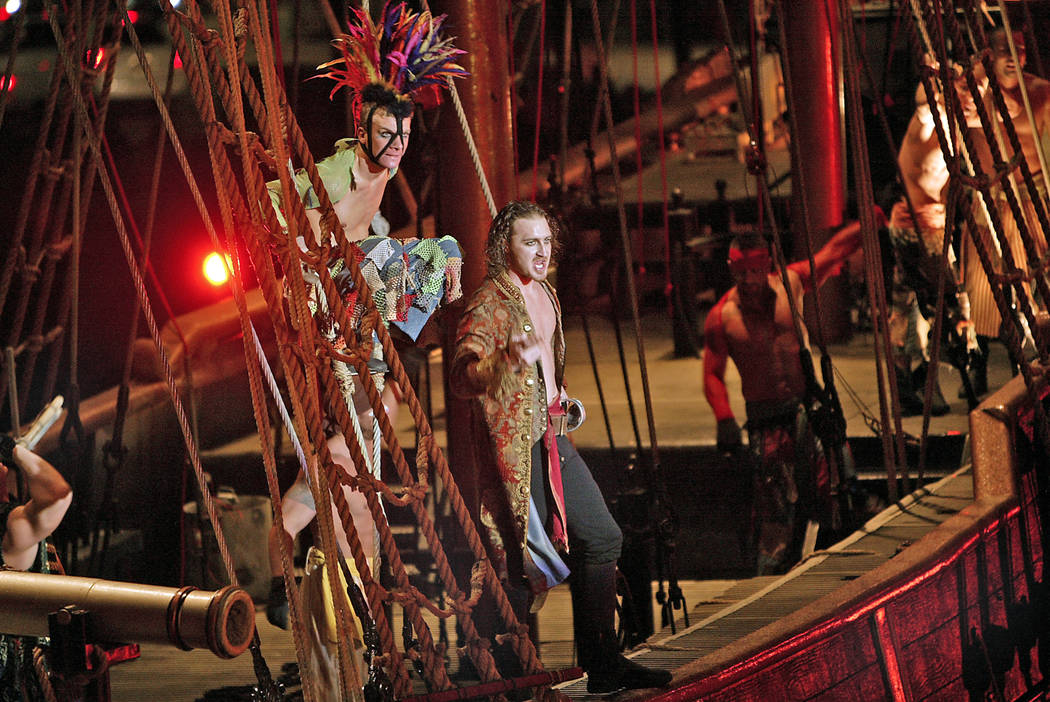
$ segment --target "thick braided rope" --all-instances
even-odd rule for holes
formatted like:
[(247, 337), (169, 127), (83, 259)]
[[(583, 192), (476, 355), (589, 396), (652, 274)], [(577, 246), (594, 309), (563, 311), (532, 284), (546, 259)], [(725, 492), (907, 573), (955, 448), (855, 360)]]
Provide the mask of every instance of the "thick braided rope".
[[(236, 574), (218, 520), (219, 515), (204, 479), (199, 456), (179, 394), (177, 383), (161, 339), (159, 331), (138, 265), (115, 196), (107, 170), (101, 167), (99, 177), (117, 229), (122, 249), (126, 257), (143, 313), (160, 357), (169, 393), (172, 397), (178, 423), (182, 430), (188, 453), (198, 479), (204, 505), (213, 524), (221, 558), (231, 583), (236, 584)], [(83, 97), (78, 90), (72, 93), (79, 119), (85, 124), (90, 123)], [(75, 67), (68, 53), (63, 52), (61, 56), (70, 82), (76, 75)], [(50, 18), (52, 30), (58, 42), (62, 45), (62, 32), (58, 24), (58, 13), (52, 13)], [(101, 159), (101, 150), (97, 142), (88, 131), (88, 141), (95, 158)]]
[[(225, 103), (226, 112), (232, 121), (240, 143), (239, 151), (242, 161), (242, 169), (248, 192), (257, 192), (264, 186), (248, 140), (243, 104), (238, 93)], [(247, 39), (243, 24), (243, 7), (238, 18), (240, 32), (235, 29), (229, 3), (213, 3), (219, 17), (227, 70), (231, 75), (230, 84), (238, 84), (243, 55), (243, 46), (237, 41), (238, 35)], [(256, 49), (259, 55), (259, 66), (264, 92), (271, 105), (277, 91), (272, 58), (266, 52), (268, 37), (260, 40), (261, 26), (255, 3), (245, 3), (250, 15), (249, 28), (255, 33)], [(356, 665), (354, 665), (348, 636), (339, 636), (336, 643), (340, 670), (339, 679), (344, 699), (350, 699), (352, 689), (360, 689), (363, 685)], [(319, 500), (317, 504), (319, 522), (322, 526), (322, 546), (328, 563), (337, 563), (338, 549), (332, 524), (327, 512), (329, 507), (327, 500)], [(335, 598), (335, 611), (341, 632), (350, 631), (353, 626), (348, 603), (344, 598)], [(337, 569), (329, 567), (326, 571), (332, 593), (341, 592), (341, 585)], [(260, 230), (260, 202), (249, 207), (254, 232)], [(280, 152), (280, 133), (272, 134)], [(267, 126), (275, 133), (275, 123), (271, 120)]]
[[(417, 500), (409, 505), (429, 544), (440, 576), (453, 600), (461, 600), (462, 596), (442, 546), (438, 540), (432, 518), (427, 512), (424, 504)], [(380, 531), (385, 553), (391, 558), (391, 564), (399, 589), (407, 593), (413, 590), (393, 540), (393, 535), (384, 527)], [(419, 613), (415, 597), (405, 600), (406, 613), (412, 616), (413, 624), (421, 641), (424, 660), (434, 651), (428, 628), (421, 618), (417, 620)], [(484, 681), (497, 680), (500, 676), (488, 651), (478, 648), (475, 662)], [(360, 383), (372, 402), (381, 401), (378, 390), (367, 371), (367, 363), (362, 359), (356, 359)], [(466, 637), (473, 642), (480, 639), (471, 618), (464, 612), (459, 619), (459, 623)], [(395, 462), (402, 482), (407, 485), (413, 484), (411, 475), (403, 462)], [(363, 490), (374, 513), (378, 504), (373, 491)], [(355, 463), (360, 459), (360, 447), (348, 443)], [(389, 418), (383, 413), (376, 413), (381, 423), (389, 428)], [(377, 523), (385, 523), (385, 516), (380, 514)]]
[[(410, 387), (410, 383), (409, 385), (403, 378), (402, 381), (403, 387)], [(378, 328), (382, 329), (382, 325), (378, 325)], [(324, 277), (324, 273), (321, 273), (321, 276)], [(307, 153), (308, 153), (308, 150), (303, 150)], [(308, 167), (308, 171), (311, 170)], [(410, 407), (412, 403), (410, 401)], [(294, 120), (292, 123), (294, 124)], [(380, 422), (382, 421), (381, 419)]]
[[(989, 279), (991, 292), (1001, 315), (1013, 322), (1002, 325), (1001, 334), (1012, 361), (1017, 365), (1025, 381), (1027, 391), (1036, 415), (1035, 427), (1045, 445), (1050, 445), (1050, 430), (1047, 426), (1047, 416), (1036, 390), (1036, 378), (1032, 367), (1025, 358), (1022, 350), (1023, 332), (1021, 321), (1012, 311), (1004, 293), (1002, 280), (996, 272), (988, 241), (983, 234), (983, 229), (978, 227), (972, 208), (968, 208), (966, 220), (974, 246), (986, 275)], [(961, 125), (965, 125), (965, 117), (961, 106), (952, 91), (946, 91), (947, 111)], [(980, 193), (989, 203), (988, 181), (983, 176), (979, 162), (976, 158), (969, 165), (973, 169), (974, 181), (979, 188)], [(959, 130), (963, 137), (967, 152), (974, 153), (972, 140), (966, 128)], [(941, 51), (942, 80), (948, 80), (947, 51)], [(931, 9), (927, 17), (927, 22), (935, 22), (940, 29), (942, 16)], [(958, 158), (948, 161), (955, 175), (960, 172)], [(971, 74), (968, 70), (968, 86), (972, 91), (976, 88)], [(988, 207), (989, 217), (997, 217), (996, 207)], [(1027, 293), (1020, 287), (1020, 296), (1028, 301)], [(998, 222), (993, 222), (993, 227), (999, 232)], [(939, 124), (935, 114), (935, 124)]]
[[(49, 246), (42, 249), (41, 245), (49, 216), (54, 215), (54, 221), (64, 221), (69, 200), (67, 188), (56, 209), (50, 206), (58, 180), (66, 175), (61, 156), (64, 151), (73, 109), (71, 95), (73, 91), (61, 91), (64, 67), (56, 61), (48, 100), (29, 172), (29, 179), (16, 222), (11, 247), (18, 254), (8, 257), (0, 284), (0, 302), (8, 328), (8, 346), (14, 346), (22, 334), (25, 314), (31, 299), (45, 299), (41, 294), (31, 295), (33, 285), (42, 275), (47, 279), (53, 277), (56, 258), (50, 251), (64, 251), (72, 239), (63, 236), (64, 227), (52, 227), (52, 240)], [(21, 290), (17, 297), (14, 312), (6, 309), (7, 297), (16, 267), (22, 270)], [(0, 398), (6, 399), (9, 375), (0, 375)], [(63, 97), (56, 123), (55, 112), (60, 93)], [(44, 182), (38, 199), (34, 200), (41, 176)], [(30, 212), (34, 213), (27, 244), (25, 234), (30, 225)], [(66, 40), (71, 44), (65, 48), (70, 52), (75, 38), (71, 36)], [(49, 144), (50, 128), (54, 122), (54, 137)], [(33, 209), (35, 202), (48, 203)], [(40, 267), (42, 263), (46, 266), (41, 275)]]
[[(998, 4), (1008, 47), (1015, 66), (1021, 66), (1008, 13), (1004, 4), (1003, 0), (999, 0)], [(1022, 78), (1019, 82), (1019, 91), (1021, 95), (1027, 117), (1031, 125), (1036, 125), (1026, 83)], [(1040, 165), (1040, 171), (1045, 174), (1049, 171), (1043, 144), (1041, 139), (1036, 139), (1035, 144), (1037, 157)], [(1039, 64), (1039, 56), (1038, 47), (1035, 47), (1036, 51), (1029, 52)], [(1030, 19), (1030, 11), (1025, 4), (1026, 17)], [(971, 14), (975, 11), (971, 2), (968, 8)], [(983, 26), (978, 24), (978, 31), (983, 35)], [(993, 72), (989, 72), (990, 79), (996, 80)], [(1042, 231), (1050, 231), (1044, 222)], [(1037, 66), (1039, 75), (1042, 75), (1041, 66)], [(1029, 24), (1030, 28), (1034, 25)]]
[(32, 658), (34, 670), (38, 679), (41, 691), (44, 696), (45, 702), (58, 702), (55, 691), (52, 684), (48, 668), (47, 655), (45, 648), (40, 646), (34, 646), (32, 653)]
[[(945, 95), (946, 103), (946, 116), (964, 127), (955, 131), (965, 138), (956, 156), (939, 113), (936, 100), (929, 100), (938, 141), (953, 178), (968, 185), (983, 202), (987, 202), (989, 180), (980, 170), (978, 162), (970, 159), (969, 154), (973, 145), (969, 138), (962, 109), (953, 91), (947, 91)], [(992, 260), (989, 242), (983, 237), (983, 229), (979, 228), (972, 208), (966, 208), (966, 223), (983, 269), (990, 281), (995, 281), (999, 285), (990, 285), (994, 300), (1003, 318), (1013, 320), (1014, 324), (1003, 325), (1002, 329), (1010, 356), (1023, 368), (1022, 340), (1019, 336), (1019, 321), (1007, 301), (1002, 289), (1003, 280), (996, 271)], [(952, 77), (949, 71), (946, 51), (940, 51), (941, 82), (948, 85)], [(921, 77), (927, 95), (932, 97), (936, 94), (928, 73), (922, 72)], [(924, 18), (931, 21), (937, 21), (934, 15)], [(985, 215), (990, 217), (990, 208), (984, 208)], [(931, 52), (935, 47), (929, 45)]]
[[(123, 250), (130, 269), (142, 310), (162, 363), (169, 392), (201, 493), (203, 503), (211, 521), (219, 552), (231, 584), (237, 584), (236, 575), (222, 531), (213, 499), (207, 487), (196, 446), (178, 391), (176, 381), (166, 354), (145, 288), (141, 272), (138, 267), (107, 171), (104, 165), (99, 171), (99, 178), (116, 225)], [(251, 647), (255, 671), (265, 695), (272, 697), (274, 688), (269, 673), (258, 646), (258, 632), (254, 632)], [(79, 90), (71, 91), (80, 123), (85, 125), (89, 123), (89, 118), (83, 97)], [(76, 72), (69, 51), (61, 51), (60, 55), (69, 80), (73, 85)], [(57, 7), (52, 6), (50, 14), (51, 29), (60, 47), (64, 47), (58, 21)], [(96, 135), (85, 129), (96, 164), (101, 161), (102, 153)], [(148, 64), (143, 63), (143, 68), (148, 68)], [(156, 91), (155, 82), (151, 87)]]
[[(360, 343), (371, 337), (365, 335), (370, 326), (382, 341), (385, 354), (392, 368), (401, 368), (400, 374), (395, 372), (395, 376), (405, 393), (405, 400), (417, 422), (417, 426), (425, 427), (424, 434), (431, 433), (419, 403), (412, 390), (384, 326), (378, 322), (378, 316), (367, 285), (356, 265), (348, 265), (347, 269), (353, 279), (355, 288), (360, 291), (359, 296), (367, 311), (362, 318)], [(346, 313), (326, 267), (318, 265), (315, 270), (321, 282), (334, 316), (339, 322), (348, 344), (352, 345), (356, 342), (346, 321)], [(338, 227), (332, 232), (340, 246), (344, 257), (349, 262), (355, 262), (360, 256), (359, 250), (345, 239), (342, 228)], [(493, 570), (491, 583), (498, 599), (504, 600), (506, 606), (499, 606), (505, 621), (517, 623), (512, 610)], [(327, 200), (327, 194), (314, 169), (308, 163), (307, 170), (322, 203)], [(394, 461), (405, 485), (412, 485), (412, 479), (404, 461)], [(470, 524), (469, 529), (477, 535), (464, 505), (462, 510), (457, 512), (461, 525)], [(458, 593), (453, 574), (449, 571), (442, 573), (443, 581)], [(293, 134), (293, 141), (298, 143), (301, 152), (308, 154), (305, 142), (299, 134)], [(383, 430), (393, 454), (397, 453), (393, 448), (396, 444), (396, 437), (390, 440), (394, 433)], [(380, 407), (377, 416), (382, 427), (386, 419), (382, 410), (381, 400), (377, 405), (373, 400), (373, 407)], [(298, 213), (301, 209), (301, 202), (292, 197), (292, 208)], [(469, 639), (476, 630), (469, 623), (465, 630)], [(480, 538), (476, 538), (479, 554), (479, 558), (484, 558)], [(430, 541), (431, 551), (442, 548), (437, 541)], [(537, 660), (533, 648), (525, 660)], [(484, 675), (489, 660), (479, 667)], [(422, 519), (430, 519), (424, 512)], [(492, 663), (492, 675), (496, 673)], [(451, 484), (451, 475), (446, 485)], [(531, 650), (531, 641), (526, 644)], [(484, 656), (491, 660), (486, 651)]]
[[(165, 125), (191, 188), (197, 198), (199, 208), (213, 242), (219, 249), (218, 239), (199, 194), (195, 181), (191, 173), (179, 140), (173, 128), (167, 108), (160, 95), (148, 65), (144, 60), (144, 53), (132, 26), (129, 32), (147, 79), (152, 89)], [(252, 643), (253, 660), (257, 674), (267, 694), (272, 695), (272, 684), (268, 684), (270, 679), (269, 672), (258, 650), (258, 637), (257, 632)], [(248, 317), (244, 306), (243, 291), (235, 284), (235, 295), (243, 324)], [(185, 42), (180, 42), (182, 36), (177, 23), (172, 22), (169, 14), (169, 23), (174, 30), (172, 34), (176, 41), (182, 44), (182, 55), (189, 57), (191, 53), (186, 51)], [(302, 650), (303, 631), (293, 623), (293, 637), (298, 653)], [(267, 476), (269, 488), (273, 491), (276, 487), (276, 474), (274, 465), (270, 465)], [(224, 206), (224, 213), (230, 220), (230, 208), (227, 201), (222, 195), (234, 191), (220, 187), (220, 199)], [(219, 168), (215, 161), (216, 150), (210, 142), (209, 149), (212, 159), (212, 165), (218, 181)], [(297, 599), (294, 595), (295, 591), (294, 580), (290, 589), (293, 594), (291, 599), (293, 612), (297, 607)], [(198, 80), (194, 94), (198, 98), (203, 92)], [(283, 520), (283, 514), (278, 510), (275, 516), (279, 525)], [(191, 82), (199, 78), (195, 71), (190, 70)], [(253, 385), (253, 400), (258, 396), (257, 385)], [(269, 432), (260, 428), (260, 435), (268, 438)], [(272, 450), (263, 450), (264, 460), (268, 453), (272, 459)], [(267, 416), (261, 427), (269, 426)], [(256, 408), (257, 426), (261, 417)], [(290, 566), (286, 563), (286, 573), (290, 573)], [(126, 25), (132, 25), (127, 19), (125, 7)], [(199, 103), (208, 104), (203, 99)], [(248, 362), (249, 369), (254, 365)], [(287, 554), (282, 554), (283, 561)], [(220, 148), (217, 153), (223, 154)], [(230, 172), (227, 166), (225, 172)], [(286, 574), (286, 581), (290, 578)]]
[[(990, 190), (986, 184), (980, 187), (982, 197), (989, 204), (988, 213), (1004, 266), (1012, 285), (1018, 305), (1027, 321), (1029, 328), (1035, 330), (1037, 326), (1032, 302), (1021, 281), (1014, 273), (1019, 271), (1011, 245), (1004, 232), (1001, 218)], [(1002, 174), (1005, 166), (991, 127), (992, 118), (987, 112), (981, 100), (974, 99), (975, 106), (998, 173)], [(956, 42), (962, 41), (962, 36), (954, 17), (954, 12), (949, 12), (945, 21)], [(979, 95), (978, 85), (972, 70), (966, 70), (965, 75), (968, 88), (974, 96)], [(961, 130), (963, 140), (969, 153), (976, 153), (973, 138), (968, 129)], [(952, 100), (956, 107), (955, 118), (961, 126), (966, 124), (961, 105)], [(1024, 239), (1028, 231), (1021, 229), (1024, 214), (1014, 211), (1015, 220)], [(983, 174), (978, 160), (974, 160), (972, 165), (974, 169), (974, 175), (980, 178)], [(1036, 345), (1041, 359), (1045, 364), (1047, 358), (1047, 352)], [(1012, 194), (1012, 189), (1004, 186), (1004, 191)], [(987, 275), (994, 276), (998, 275), (993, 269)], [(1016, 318), (1012, 312), (1006, 312), (1011, 317)], [(938, 21), (942, 20), (942, 15), (938, 14)]]
[(274, 401), (297, 458), (298, 463), (305, 476), (309, 478), (306, 457), (301, 443), (295, 429), (294, 422), (288, 410), (281, 393), (275, 376), (253, 325), (251, 329), (252, 338), (256, 351), (256, 358), (263, 372), (270, 394)]
[[(410, 683), (400, 664), (400, 656), (394, 645), (394, 640), (382, 606), (381, 594), (374, 582), (365, 581), (366, 591), (383, 648), (391, 658), (391, 667), (397, 676), (394, 684), (401, 690), (409, 690)], [(354, 531), (349, 509), (341, 490), (336, 489), (331, 496), (346, 530), (355, 561), (362, 573), (367, 571), (367, 565)], [(327, 446), (321, 442), (321, 458), (327, 469), (319, 474), (319, 494), (328, 494), (327, 484), (338, 485), (338, 476), (327, 452)], [(324, 436), (319, 410), (310, 402), (307, 408), (297, 409), (296, 415), (305, 417), (314, 436)], [(303, 359), (296, 361), (290, 357), (285, 371), (294, 387), (309, 387), (306, 378), (315, 375), (305, 373), (299, 364)], [(262, 276), (261, 280), (272, 315), (281, 308), (281, 296), (271, 288), (277, 283), (271, 272), (269, 276)], [(294, 309), (303, 310), (305, 306), (302, 282), (293, 276), (287, 281)], [(298, 264), (288, 246), (281, 248), (284, 270), (298, 270)], [(301, 204), (297, 199), (291, 199), (297, 222), (303, 230), (308, 230)], [(269, 270), (268, 251), (256, 251), (252, 254), (261, 270)], [(293, 342), (281, 339), (282, 352), (290, 352), (298, 347)], [(268, 212), (267, 223), (270, 231), (278, 231), (275, 218)], [(309, 322), (301, 321), (293, 325), (302, 331), (313, 327)], [(267, 199), (265, 189), (255, 194), (262, 202)], [(294, 134), (299, 132), (293, 118), (288, 125)], [(292, 393), (293, 403), (302, 404), (298, 393)], [(320, 512), (328, 508), (327, 500), (318, 500), (327, 503), (320, 506)], [(300, 319), (309, 318), (304, 312), (300, 312)], [(252, 239), (250, 243), (254, 247), (258, 242)], [(316, 397), (314, 393), (308, 391), (307, 396)], [(308, 167), (313, 167), (313, 161), (308, 160)], [(262, 102), (252, 102), (260, 107)]]
[[(894, 447), (896, 451), (894, 467), (890, 465), (890, 456), (885, 457), (889, 495), (896, 495), (896, 472), (900, 469), (905, 492), (909, 492), (909, 480), (901, 419), (900, 398), (896, 375), (892, 370), (894, 353), (888, 327), (887, 297), (883, 277), (876, 268), (877, 256), (865, 255), (865, 280), (873, 307), (875, 328), (878, 332), (876, 342), (876, 371), (884, 429), (888, 426), (887, 410), (892, 410)], [(849, 98), (848, 105), (853, 122), (850, 134), (854, 150), (854, 177), (857, 187), (863, 245), (865, 252), (878, 252), (879, 246), (872, 206), (872, 189), (870, 168), (863, 131), (859, 78), (855, 70), (845, 70), (844, 75)], [(851, 25), (843, 38), (844, 62), (847, 67), (859, 65), (855, 24), (849, 11), (842, 14), (845, 4), (839, 0), (840, 17)], [(889, 388), (888, 399), (883, 393), (885, 388)]]
[[(276, 463), (268, 413), (264, 409), (266, 401), (259, 376), (259, 365), (265, 372), (270, 388), (278, 402), (282, 417), (290, 421), (254, 327), (248, 314), (239, 269), (232, 280), (242, 331), (245, 356), (253, 402), (253, 411), (259, 435), (268, 491), (274, 511), (274, 523), (283, 533), (284, 521)], [(227, 250), (236, 250), (231, 235), (234, 216), (230, 193), (238, 192), (232, 177), (232, 170), (216, 134), (216, 129), (208, 128), (210, 158), (227, 234)], [(298, 660), (304, 661), (306, 634), (300, 609), (299, 589), (294, 577), (294, 567), (289, 549), (283, 537), (279, 542), (283, 579), (288, 596), (293, 640)], [(306, 458), (293, 428), (289, 433), (301, 464), (306, 466)], [(304, 695), (308, 700), (313, 698), (312, 685), (303, 684)], [(300, 671), (306, 682), (313, 671)], [(213, 242), (217, 250), (223, 250), (216, 238)], [(250, 337), (253, 343), (250, 347), (246, 341)], [(243, 211), (243, 202), (238, 208)]]
[[(359, 251), (342, 236), (340, 227), (335, 233), (340, 245), (345, 246), (343, 256), (350, 264), (347, 269), (366, 311), (362, 318), (363, 322), (372, 321), (372, 325), (362, 324), (362, 329), (372, 326), (383, 346), (385, 354), (397, 380), (405, 391), (405, 398), (415, 418), (424, 423), (416, 425), (425, 428), (424, 433), (429, 433), (429, 426), (394, 348), (388, 332), (383, 324), (378, 323), (379, 316), (364, 278), (355, 262), (360, 256)], [(364, 381), (367, 371), (359, 371), (359, 377), (369, 393), (373, 407), (380, 407), (376, 413), (395, 459), (395, 466), (404, 485), (413, 485), (413, 479), (404, 460), (397, 460), (398, 451), (393, 448), (397, 441), (382, 410), (382, 403), (369, 379)], [(326, 266), (317, 266), (315, 270), (327, 297), (330, 310), (339, 323), (349, 346), (353, 347), (355, 339), (347, 322), (347, 314)], [(447, 564), (440, 542), (435, 539), (428, 543), (439, 565), (439, 572), (450, 593), (456, 593), (454, 597), (459, 596), (459, 590), (453, 574)], [(491, 578), (497, 600), (503, 599), (507, 607), (499, 606), (503, 617), (514, 628), (517, 623), (509, 603), (493, 570)], [(478, 550), (474, 553), (480, 558), (484, 558), (484, 550), (465, 506), (460, 498), (460, 509), (455, 510), (464, 529), (474, 533)], [(483, 675), (498, 675), (488, 653), (484, 652), (484, 660), (480, 662), (479, 669)], [(432, 528), (430, 516), (416, 505), (412, 507), (424, 529)], [(476, 638), (476, 630), (468, 619), (460, 622), (468, 638)], [(531, 642), (527, 641), (524, 659), (527, 665), (532, 659), (538, 664)], [(347, 442), (355, 462), (359, 460), (359, 448)], [(302, 207), (297, 198), (293, 198), (293, 208), (297, 210)], [(318, 178), (314, 183), (315, 190), (324, 186)], [(352, 357), (364, 366), (365, 361), (359, 357)], [(344, 433), (348, 434), (349, 425), (343, 425)], [(335, 412), (339, 411), (338, 405), (331, 408)], [(327, 370), (322, 366), (319, 371), (323, 373)], [(450, 473), (448, 484), (452, 483)], [(373, 508), (373, 515), (379, 520)]]
[[(441, 476), (454, 511), (476, 558), (487, 561), (483, 545), (442, 453), (435, 443), (429, 442), (433, 449), (433, 460)], [(380, 323), (374, 325), (374, 330), (380, 341), (394, 376), (405, 392), (405, 399), (423, 436), (433, 434), (394, 347), (388, 330)], [(463, 598), (434, 529), (431, 517), (416, 503), (412, 507), (424, 531), (444, 584), (454, 599)], [(396, 437), (385, 413), (376, 412), (391, 451), (399, 477), (404, 485), (412, 485), (414, 480), (399, 450)], [(501, 616), (511, 629), (518, 629), (519, 625), (496, 573), (489, 564), (489, 583), (495, 596)], [(368, 287), (358, 266), (349, 264), (347, 270), (366, 308), (363, 319), (378, 319), (379, 315), (368, 291)], [(331, 310), (337, 319), (345, 321), (345, 310), (326, 269), (318, 269), (317, 273), (326, 292)], [(518, 653), (528, 670), (540, 669), (534, 648), (528, 637), (518, 637)], [(373, 383), (362, 378), (362, 383), (374, 407), (383, 405)], [(461, 624), (468, 639), (477, 639), (476, 628), (468, 618), (462, 618)], [(490, 660), (487, 651), (482, 651), (483, 660), (478, 667), (484, 676)], [(352, 249), (343, 255), (350, 261), (356, 260)], [(352, 359), (364, 367), (365, 361), (358, 355)], [(359, 377), (368, 374), (359, 369)]]
[[(1003, 123), (1004, 129), (1014, 154), (1020, 154), (1012, 168), (1019, 169), (1029, 198), (1033, 204), (1039, 224), (1043, 232), (1050, 232), (1050, 219), (1048, 219), (1043, 195), (1039, 191), (1033, 174), (1024, 156), (1017, 131), (1002, 94), (1002, 90), (995, 73), (990, 52), (984, 51), (980, 56), (989, 80), (989, 86), (993, 101)], [(1014, 188), (1005, 183), (1003, 189), (1020, 232), (1025, 251), (1031, 268), (1035, 269), (1034, 278), (1038, 290), (1043, 300), (1050, 300), (1050, 288), (1047, 284), (1047, 270), (1029, 232), (1025, 215)], [(1008, 168), (998, 144), (989, 142), (996, 171), (1000, 172)], [(1041, 154), (1040, 140), (1036, 139), (1037, 148)], [(1023, 90), (1024, 82), (1023, 78), (1019, 83)]]
[[(45, 105), (31, 162), (25, 176), (26, 188), (21, 202), (8, 246), (11, 251), (19, 251), (22, 247), (31, 209), (44, 166), (45, 155), (49, 157), (54, 151), (47, 148), (48, 137), (58, 104), (59, 90), (61, 83), (62, 67), (56, 64), (52, 77), (51, 85)], [(0, 276), (0, 312), (6, 307), (7, 297), (16, 267), (24, 263), (19, 256), (8, 256)], [(72, 107), (68, 99), (63, 102), (63, 112), (68, 113)], [(58, 134), (63, 134), (65, 130), (59, 130)]]
[[(406, 570), (377, 494), (365, 484), (360, 486), (361, 493), (365, 497), (377, 527), (384, 555), (388, 560), (398, 589), (405, 593), (412, 593), (415, 589), (411, 584)], [(453, 686), (444, 669), (443, 662), (436, 657), (435, 646), (428, 627), (423, 619), (416, 598), (411, 597), (402, 601), (406, 615), (413, 624), (420, 639), (422, 656), (425, 664), (425, 670), (431, 683), (441, 689), (447, 689)], [(347, 445), (355, 465), (364, 465), (365, 460), (361, 445), (355, 441), (348, 441)], [(341, 397), (335, 397), (332, 402), (332, 409), (342, 414), (341, 409), (346, 406)], [(318, 371), (324, 374), (327, 364), (320, 360)], [(364, 580), (370, 576), (368, 569), (362, 570), (358, 569)], [(368, 379), (367, 383), (372, 384), (365, 368), (365, 375)], [(355, 533), (353, 537), (355, 541), (360, 537)]]

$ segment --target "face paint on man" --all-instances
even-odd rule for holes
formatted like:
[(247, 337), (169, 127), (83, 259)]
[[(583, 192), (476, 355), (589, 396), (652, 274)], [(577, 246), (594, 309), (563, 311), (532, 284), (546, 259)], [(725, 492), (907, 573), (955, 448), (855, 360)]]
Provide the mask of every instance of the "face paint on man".
[(405, 154), (411, 133), (411, 116), (403, 117), (396, 116), (384, 108), (373, 108), (369, 113), (364, 125), (358, 127), (358, 138), (366, 154), (372, 163), (382, 168), (393, 169), (397, 168)]

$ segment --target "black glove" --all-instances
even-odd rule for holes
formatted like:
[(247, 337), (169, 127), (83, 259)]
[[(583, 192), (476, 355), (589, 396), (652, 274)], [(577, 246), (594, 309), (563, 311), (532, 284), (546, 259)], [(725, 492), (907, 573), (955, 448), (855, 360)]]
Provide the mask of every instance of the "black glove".
[(287, 596), (285, 589), (283, 577), (279, 576), (274, 576), (271, 580), (271, 586), (266, 609), (267, 620), (273, 625), (286, 630), (289, 629), (289, 606)]
[(0, 461), (7, 463), (13, 463), (13, 454), (16, 444), (15, 440), (10, 435), (4, 434), (0, 434)]
[(729, 453), (734, 451), (742, 446), (741, 429), (734, 418), (727, 419), (719, 420), (717, 424), (716, 443), (717, 448), (720, 452)]

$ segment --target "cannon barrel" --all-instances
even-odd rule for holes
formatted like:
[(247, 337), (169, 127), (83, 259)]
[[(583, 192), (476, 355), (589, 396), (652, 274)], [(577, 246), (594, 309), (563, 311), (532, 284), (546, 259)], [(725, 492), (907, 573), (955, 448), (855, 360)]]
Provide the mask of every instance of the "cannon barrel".
[(97, 642), (166, 643), (183, 649), (206, 648), (222, 658), (233, 658), (247, 649), (255, 630), (255, 608), (250, 595), (240, 587), (228, 586), (216, 591), (198, 590), (192, 587), (172, 588), (81, 577), (27, 573), (19, 571), (0, 571), (0, 632), (23, 636), (45, 636), (49, 634), (48, 615), (68, 606), (90, 612), (91, 635)]

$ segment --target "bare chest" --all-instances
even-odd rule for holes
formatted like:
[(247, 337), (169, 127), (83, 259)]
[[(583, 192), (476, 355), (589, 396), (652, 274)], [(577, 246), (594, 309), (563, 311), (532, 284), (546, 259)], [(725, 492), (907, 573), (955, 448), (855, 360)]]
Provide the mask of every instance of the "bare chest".
[(367, 236), (369, 226), (382, 201), (387, 181), (385, 172), (376, 177), (367, 179), (358, 178), (356, 188), (350, 190), (338, 201), (334, 205), (334, 210), (348, 237), (353, 241), (361, 240)]
[(527, 311), (535, 327), (533, 333), (539, 341), (544, 342), (545, 348), (553, 348), (553, 342), (557, 324), (556, 313), (553, 303), (546, 291), (538, 283), (532, 283), (524, 287), (522, 291)]
[(786, 351), (793, 352), (798, 350), (798, 344), (791, 318), (791, 310), (786, 296), (781, 289), (773, 302), (759, 309), (745, 308), (735, 304), (727, 307), (723, 313), (723, 322), (730, 353), (736, 364), (771, 356)]

